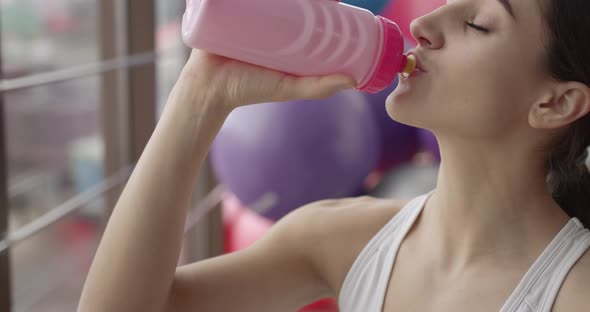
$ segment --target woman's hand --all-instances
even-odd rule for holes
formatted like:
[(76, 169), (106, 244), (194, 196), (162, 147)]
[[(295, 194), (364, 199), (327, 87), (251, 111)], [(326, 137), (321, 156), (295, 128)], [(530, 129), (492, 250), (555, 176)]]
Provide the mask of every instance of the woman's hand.
[(351, 77), (340, 74), (317, 77), (297, 77), (272, 70), (219, 56), (200, 50), (193, 50), (189, 59), (183, 70), (183, 75), (188, 76), (198, 81), (203, 88), (203, 92), (207, 92), (209, 96), (228, 106), (229, 111), (239, 106), (258, 103), (286, 101), (300, 99), (319, 99), (328, 97), (339, 91), (356, 87), (356, 83)]

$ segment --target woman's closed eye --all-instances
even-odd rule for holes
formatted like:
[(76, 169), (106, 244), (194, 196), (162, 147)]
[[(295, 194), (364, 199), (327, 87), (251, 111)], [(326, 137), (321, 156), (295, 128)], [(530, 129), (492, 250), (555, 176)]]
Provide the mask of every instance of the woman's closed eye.
[(490, 30), (482, 26), (469, 22), (465, 22), (466, 25), (471, 28), (477, 31), (488, 34)]

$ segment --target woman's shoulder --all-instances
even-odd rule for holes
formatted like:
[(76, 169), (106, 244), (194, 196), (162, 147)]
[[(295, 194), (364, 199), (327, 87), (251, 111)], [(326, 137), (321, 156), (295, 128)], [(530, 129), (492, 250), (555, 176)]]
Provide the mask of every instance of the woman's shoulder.
[(362, 243), (366, 243), (372, 237), (392, 218), (406, 205), (408, 201), (404, 200), (378, 198), (367, 196), (360, 197), (324, 200), (301, 207), (296, 213), (300, 215), (292, 217), (297, 218), (306, 219), (301, 226), (305, 226), (307, 232), (319, 239), (327, 239), (326, 243), (333, 244), (341, 243), (350, 247), (350, 243), (358, 240)]
[(300, 208), (293, 217), (303, 222), (298, 222), (302, 228), (298, 231), (307, 237), (303, 238), (309, 256), (322, 276), (330, 286), (336, 296), (339, 292), (345, 277), (357, 257), (372, 237), (408, 203), (404, 200), (388, 199), (382, 199), (366, 196), (331, 200), (323, 200)]
[(587, 286), (590, 281), (590, 249), (588, 249), (577, 262), (568, 274), (562, 285), (555, 302), (552, 311), (556, 312), (565, 311), (588, 311), (588, 307), (590, 306), (590, 287)]
[(372, 237), (392, 218), (407, 204), (406, 200), (376, 198), (368, 196), (363, 196), (359, 197), (322, 201), (315, 203), (318, 208), (318, 221), (321, 221), (321, 227), (325, 230), (324, 233), (327, 237), (334, 239), (348, 241), (356, 237), (367, 235), (367, 241)]

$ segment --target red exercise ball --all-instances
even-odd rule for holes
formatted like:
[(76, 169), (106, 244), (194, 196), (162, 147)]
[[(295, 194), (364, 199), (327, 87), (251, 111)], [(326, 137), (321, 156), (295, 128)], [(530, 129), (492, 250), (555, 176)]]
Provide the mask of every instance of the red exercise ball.
[(247, 248), (263, 236), (272, 226), (274, 222), (257, 214), (249, 209), (246, 209), (233, 194), (226, 194), (222, 204), (222, 209), (224, 229), (224, 251), (227, 253)]
[[(274, 223), (272, 220), (263, 217), (243, 206), (237, 197), (230, 193), (225, 193), (222, 203), (222, 217), (224, 228), (224, 252), (228, 253), (247, 248), (259, 239), (271, 228)], [(337, 304), (331, 299), (324, 299), (318, 301), (299, 310), (299, 312), (338, 312)]]
[(387, 7), (382, 15), (390, 19), (400, 26), (401, 29), (407, 39), (414, 40), (410, 32), (410, 24), (413, 20), (430, 12), (446, 4), (446, 0), (395, 0)]

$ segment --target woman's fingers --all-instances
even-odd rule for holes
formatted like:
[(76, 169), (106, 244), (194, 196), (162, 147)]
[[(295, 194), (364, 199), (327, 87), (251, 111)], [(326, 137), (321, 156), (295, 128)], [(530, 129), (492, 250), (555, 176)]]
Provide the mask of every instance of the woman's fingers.
[(286, 76), (281, 82), (279, 86), (279, 93), (282, 98), (281, 100), (302, 99), (321, 99), (329, 97), (335, 94), (336, 92), (356, 87), (356, 81), (350, 77), (345, 75), (338, 74), (336, 75), (332, 75), (317, 77), (304, 77)]
[(205, 85), (205, 89), (210, 90), (215, 94), (219, 94), (223, 102), (227, 102), (230, 108), (257, 103), (288, 101), (302, 99), (320, 99), (329, 97), (339, 91), (356, 87), (356, 81), (351, 77), (341, 74), (319, 76), (301, 77), (282, 73), (278, 71), (211, 54), (205, 51), (193, 50), (190, 58), (184, 70), (194, 79), (199, 80)]

